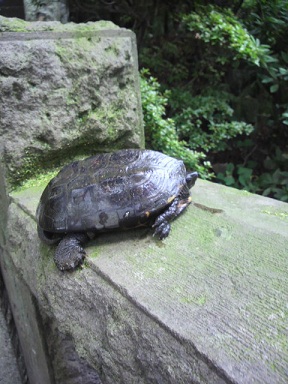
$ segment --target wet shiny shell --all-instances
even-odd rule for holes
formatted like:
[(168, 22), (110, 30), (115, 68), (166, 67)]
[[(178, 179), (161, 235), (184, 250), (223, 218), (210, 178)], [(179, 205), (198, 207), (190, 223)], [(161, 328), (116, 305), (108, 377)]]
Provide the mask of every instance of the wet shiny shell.
[(129, 149), (112, 153), (100, 154), (84, 160), (71, 163), (62, 169), (56, 177), (49, 182), (41, 197), (37, 212), (39, 226), (45, 231), (56, 232), (97, 231), (121, 227), (135, 227), (144, 223), (167, 207), (178, 194), (181, 187), (186, 184), (186, 170), (183, 162), (157, 152), (148, 150), (135, 150)]

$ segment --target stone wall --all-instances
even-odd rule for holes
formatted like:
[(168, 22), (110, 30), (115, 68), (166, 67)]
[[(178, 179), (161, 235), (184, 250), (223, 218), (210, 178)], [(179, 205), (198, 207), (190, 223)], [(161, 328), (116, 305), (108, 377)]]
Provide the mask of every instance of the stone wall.
[[(1, 267), (23, 353), (30, 384), (46, 384), (59, 383), (76, 384), (101, 383), (97, 371), (98, 365), (92, 367), (89, 362), (77, 353), (72, 333), (61, 328), (52, 311), (40, 299), (37, 284), (32, 290), (23, 274), (14, 263), (12, 255), (14, 251), (6, 245), (12, 240), (14, 250), (20, 251), (22, 260), (39, 283), (41, 279), (37, 262), (38, 256), (32, 250), (30, 263), (24, 254), (23, 231), (17, 226), (13, 231), (17, 238), (11, 239), (7, 229), (12, 224), (10, 191), (32, 176), (39, 178), (49, 170), (66, 163), (75, 158), (120, 148), (143, 147), (144, 143), (136, 45), (135, 36), (131, 31), (119, 28), (110, 22), (88, 23), (84, 25), (62, 24), (55, 22), (27, 22), (17, 19), (8, 19), (0, 16), (0, 204), (0, 253)], [(38, 239), (32, 225), (31, 236), (25, 237), (38, 248)]]
[(40, 22), (28, 23), (21, 20), (0, 18), (0, 115), (0, 132), (3, 149), (4, 162), (8, 170), (7, 174), (10, 184), (14, 185), (42, 170), (66, 163), (77, 155), (84, 156), (98, 152), (127, 147), (144, 147), (144, 141), (139, 86), (135, 37), (131, 31), (119, 28), (109, 22), (88, 23), (84, 25), (62, 24), (55, 22)]
[[(176, 384), (287, 383), (288, 354), (287, 341), (287, 307), (288, 261), (287, 257), (288, 215), (288, 204), (199, 180), (192, 191), (193, 203), (183, 215), (173, 222), (170, 236), (161, 242), (153, 237), (149, 228), (101, 234), (86, 246), (87, 258), (83, 268), (71, 273), (63, 273), (57, 270), (53, 258), (55, 247), (42, 245), (36, 234), (35, 210), (45, 184), (31, 186), (11, 194), (5, 233), (5, 241), (2, 245), (2, 267), (22, 340), (31, 377), (39, 376), (32, 383), (57, 383), (62, 384), (95, 383), (98, 374), (103, 384), (148, 384), (167, 383)], [(48, 372), (51, 377), (43, 377)]]

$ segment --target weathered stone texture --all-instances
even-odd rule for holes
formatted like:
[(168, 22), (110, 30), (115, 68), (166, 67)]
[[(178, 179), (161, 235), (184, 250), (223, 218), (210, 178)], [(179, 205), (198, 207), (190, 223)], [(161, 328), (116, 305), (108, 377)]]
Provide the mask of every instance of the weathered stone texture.
[(101, 384), (101, 381), (96, 371), (85, 360), (79, 356), (75, 349), (75, 344), (73, 338), (68, 334), (62, 334), (57, 326), (57, 322), (52, 318), (45, 317), (44, 311), (42, 311), (42, 326), (45, 331), (45, 335), (47, 344), (47, 352), (51, 366), (51, 371), (53, 371), (54, 379), (56, 383), (67, 384)]
[[(13, 348), (10, 335), (11, 335), (11, 331), (8, 327), (4, 315), (4, 291), (1, 272), (0, 275), (0, 352), (0, 384), (23, 384), (18, 367), (14, 348)], [(7, 317), (11, 318), (11, 312), (5, 308)]]
[(69, 11), (68, 0), (57, 0), (42, 2), (37, 6), (33, 0), (24, 0), (25, 20), (30, 21), (34, 21), (38, 20), (45, 21), (60, 21), (67, 24), (69, 16)]
[(14, 184), (29, 176), (39, 169), (60, 163), (77, 155), (87, 155), (102, 151), (128, 147), (140, 147), (144, 146), (135, 42), (134, 34), (127, 30), (121, 29), (109, 22), (101, 22), (84, 25), (62, 25), (56, 22), (40, 23), (12, 22), (0, 16), (0, 134), (4, 144), (4, 160), (8, 169), (9, 180)]
[(38, 327), (42, 329), (49, 353), (58, 350), (57, 366), (53, 368), (54, 374), (69, 367), (69, 362), (77, 355), (76, 374), (84, 366), (99, 374), (103, 383), (138, 384), (169, 383), (173, 384), (216, 383), (260, 384), (287, 383), (288, 365), (286, 317), (287, 295), (287, 265), (288, 204), (199, 180), (193, 190), (193, 198), (198, 206), (190, 206), (187, 211), (173, 223), (171, 235), (162, 242), (153, 238), (151, 232), (144, 229), (102, 234), (86, 247), (88, 256), (83, 268), (71, 273), (61, 273), (55, 266), (53, 259), (54, 247), (46, 246), (37, 239), (34, 213), (44, 185), (13, 193), (9, 211), (3, 265), (13, 264), (13, 278), (22, 279), (39, 310)]
[[(24, 349), (29, 350), (42, 326), (42, 334), (46, 341), (51, 358), (52, 370), (56, 383), (77, 384), (74, 379), (81, 376), (81, 365), (74, 355), (81, 356), (83, 367), (88, 367), (95, 376), (98, 371), (104, 383), (135, 384), (179, 383), (188, 384), (201, 382), (201, 376), (213, 383), (225, 384), (225, 380), (207, 364), (205, 356), (199, 356), (192, 343), (173, 335), (162, 322), (150, 317), (149, 312), (134, 300), (130, 300), (126, 293), (122, 293), (120, 287), (116, 286), (89, 263), (89, 267), (72, 273), (63, 273), (55, 269), (53, 258), (49, 249), (38, 241), (33, 241), (33, 229), (35, 222), (17, 207), (13, 202), (9, 209), (9, 222), (7, 230), (7, 248), (9, 254), (4, 262), (4, 267), (13, 260), (16, 269), (6, 268), (13, 271), (13, 279), (22, 278), (29, 283), (30, 294), (34, 297), (43, 320), (37, 317), (38, 325), (33, 324), (34, 331), (30, 341), (28, 336), (33, 330), (28, 328), (24, 333), (23, 326), (19, 326), (20, 333), (25, 335), (24, 342)], [(19, 298), (14, 294), (13, 304), (28, 316), (32, 310), (31, 306), (26, 314), (27, 299)], [(43, 353), (42, 338), (38, 336), (40, 345), (34, 346), (37, 356), (27, 356), (28, 362)], [(132, 231), (126, 240), (129, 248), (133, 242), (139, 242), (139, 233)], [(36, 382), (51, 383), (38, 375)], [(89, 376), (80, 383), (90, 384)], [(44, 365), (40, 365), (39, 370), (45, 372)], [(74, 369), (70, 362), (75, 359)], [(77, 349), (76, 355), (72, 346)], [(23, 243), (23, 236), (27, 240)], [(54, 320), (49, 322), (49, 317)], [(151, 237), (149, 243), (153, 242)]]
[[(99, 384), (100, 380), (97, 371), (102, 367), (98, 359), (89, 359), (75, 340), (73, 332), (66, 325), (67, 315), (63, 312), (56, 316), (51, 306), (54, 299), (46, 288), (54, 282), (46, 280), (46, 273), (41, 260), (36, 254), (44, 247), (38, 243), (34, 230), (34, 212), (24, 209), (20, 215), (12, 213), (15, 207), (6, 191), (31, 175), (80, 156), (127, 147), (143, 147), (144, 143), (135, 36), (132, 32), (118, 27), (109, 22), (88, 23), (84, 25), (62, 24), (56, 22), (30, 23), (15, 19), (7, 19), (0, 16), (0, 218), (0, 253), (1, 269), (10, 301), (23, 352), (30, 384)], [(70, 324), (81, 332), (87, 328), (91, 333), (83, 332), (87, 341), (94, 337), (87, 326), (88, 316), (73, 310), (75, 303), (73, 296), (75, 286), (73, 282), (71, 287), (58, 286), (63, 310), (68, 302), (70, 311), (78, 314)], [(12, 254), (20, 256), (17, 262)], [(30, 194), (29, 200), (36, 202)]]

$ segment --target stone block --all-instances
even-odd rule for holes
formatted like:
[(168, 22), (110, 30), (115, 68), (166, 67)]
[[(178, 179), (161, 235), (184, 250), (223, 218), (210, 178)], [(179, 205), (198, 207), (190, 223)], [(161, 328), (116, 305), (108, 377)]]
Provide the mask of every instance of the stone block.
[[(49, 302), (52, 298), (46, 295), (38, 256), (39, 244), (34, 232), (34, 213), (14, 204), (7, 192), (28, 178), (76, 158), (121, 148), (144, 146), (144, 142), (135, 34), (130, 31), (120, 28), (109, 22), (88, 23), (84, 25), (62, 24), (55, 22), (29, 23), (16, 19), (8, 19), (0, 16), (0, 215), (0, 256), (1, 268), (23, 352), (30, 384), (92, 384), (100, 383), (98, 372), (102, 364), (95, 360), (92, 365), (76, 346), (73, 334), (67, 329), (60, 327)], [(10, 252), (20, 252), (24, 269), (15, 260)], [(78, 330), (86, 326), (81, 320), (85, 317), (85, 312), (79, 316)], [(71, 297), (71, 310), (76, 301)], [(19, 228), (25, 226), (25, 233)], [(28, 241), (24, 246), (23, 237)], [(31, 201), (37, 202), (31, 195)], [(29, 274), (31, 281), (26, 280)]]
[(25, 20), (30, 21), (60, 21), (63, 23), (67, 23), (69, 18), (69, 11), (68, 0), (57, 0), (45, 2), (41, 2), (37, 5), (33, 0), (24, 0)]
[(11, 313), (7, 310), (5, 314), (8, 315), (4, 317), (4, 301), (2, 276), (0, 273), (0, 352), (1, 350), (0, 359), (0, 384), (22, 384), (20, 373), (18, 367), (14, 349), (12, 343), (11, 339), (10, 334), (6, 321), (6, 317), (11, 319)]
[[(139, 384), (164, 383), (178, 384), (209, 383), (286, 383), (288, 371), (287, 332), (288, 204), (199, 180), (193, 189), (194, 204), (173, 223), (171, 235), (162, 242), (153, 237), (150, 228), (101, 234), (86, 247), (88, 256), (83, 268), (71, 273), (61, 273), (55, 266), (53, 259), (54, 247), (45, 246), (37, 239), (35, 210), (44, 185), (26, 188), (12, 194), (8, 212), (5, 247), (3, 247), (4, 264), (13, 263), (13, 274), (24, 281), (38, 309), (38, 325), (46, 342), (46, 350), (57, 383), (75, 383), (70, 379), (59, 378), (55, 372), (64, 372), (72, 361), (78, 361), (73, 370), (76, 376), (84, 365), (94, 376), (98, 372), (103, 383), (135, 383)], [(53, 360), (54, 350), (58, 351), (57, 364)]]
[(101, 22), (82, 24), (69, 23), (64, 25), (58, 22), (27, 22), (17, 19), (8, 19), (0, 16), (0, 133), (9, 184), (13, 186), (42, 170), (67, 162), (77, 156), (84, 156), (103, 151), (132, 147), (143, 147), (144, 143), (135, 35), (131, 31), (120, 28), (110, 22)]

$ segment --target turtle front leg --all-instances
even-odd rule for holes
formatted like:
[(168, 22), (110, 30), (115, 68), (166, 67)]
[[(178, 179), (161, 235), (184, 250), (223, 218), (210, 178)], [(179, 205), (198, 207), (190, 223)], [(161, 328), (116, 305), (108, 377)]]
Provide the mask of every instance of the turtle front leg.
[(55, 263), (59, 270), (63, 271), (66, 270), (72, 270), (83, 263), (86, 253), (83, 248), (83, 245), (90, 239), (87, 235), (83, 233), (75, 233), (73, 234), (69, 234), (64, 237), (60, 242), (57, 247), (55, 252), (54, 259)]
[(153, 236), (157, 235), (159, 238), (161, 240), (165, 238), (169, 235), (171, 228), (170, 224), (169, 222), (181, 214), (187, 207), (191, 202), (191, 198), (189, 195), (188, 197), (184, 199), (180, 197), (176, 197), (172, 203), (169, 207), (167, 207), (169, 208), (156, 218), (155, 222), (152, 227), (152, 228), (156, 228), (155, 229)]

